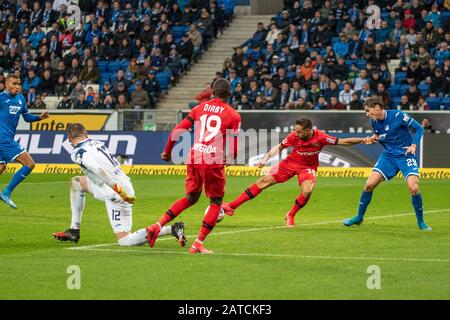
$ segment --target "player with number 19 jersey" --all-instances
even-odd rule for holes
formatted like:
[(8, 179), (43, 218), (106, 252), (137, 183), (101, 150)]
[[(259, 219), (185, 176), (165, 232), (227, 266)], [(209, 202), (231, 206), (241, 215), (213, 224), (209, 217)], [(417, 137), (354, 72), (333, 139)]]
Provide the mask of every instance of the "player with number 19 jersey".
[(203, 241), (216, 225), (221, 209), (222, 199), (225, 192), (225, 173), (224, 166), (228, 161), (230, 153), (235, 160), (237, 156), (237, 142), (241, 119), (239, 114), (227, 103), (232, 94), (230, 82), (225, 79), (217, 79), (213, 85), (213, 93), (215, 98), (200, 104), (193, 109), (187, 117), (180, 122), (172, 132), (161, 156), (162, 160), (167, 161), (171, 160), (173, 147), (181, 135), (194, 126), (194, 142), (187, 159), (186, 196), (176, 201), (157, 222), (147, 228), (147, 237), (149, 245), (152, 248), (162, 227), (198, 201), (204, 186), (206, 195), (210, 200), (210, 204), (203, 218), (202, 225), (197, 238), (190, 249), (190, 253), (213, 253), (203, 247)]
[[(174, 129), (174, 133), (180, 129), (183, 131), (194, 127), (194, 143), (187, 159), (187, 168), (186, 193), (197, 192), (201, 192), (204, 183), (206, 195), (209, 197), (223, 197), (225, 190), (225, 180), (224, 167), (226, 159), (231, 151), (235, 160), (237, 156), (237, 145), (236, 136), (229, 141), (227, 134), (236, 134), (240, 127), (240, 115), (230, 106), (219, 98), (215, 98), (201, 104), (194, 108), (186, 118)], [(171, 135), (164, 151), (170, 155), (174, 145), (173, 135)], [(225, 147), (231, 147), (230, 152), (227, 152)]]

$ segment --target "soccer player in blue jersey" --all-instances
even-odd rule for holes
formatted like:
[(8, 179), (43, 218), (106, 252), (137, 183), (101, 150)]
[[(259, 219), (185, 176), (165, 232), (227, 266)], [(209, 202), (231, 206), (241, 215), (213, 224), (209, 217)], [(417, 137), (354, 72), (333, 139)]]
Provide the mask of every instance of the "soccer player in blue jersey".
[(29, 113), (24, 96), (20, 94), (21, 88), (20, 78), (17, 75), (11, 74), (6, 77), (6, 90), (0, 93), (0, 175), (5, 169), (7, 164), (15, 160), (21, 163), (23, 167), (15, 173), (8, 185), (0, 194), (0, 199), (13, 209), (18, 209), (11, 198), (11, 193), (31, 172), (35, 166), (35, 162), (27, 151), (19, 143), (15, 142), (14, 138), (19, 120), (21, 114), (26, 122), (33, 122), (42, 120), (49, 117), (48, 110), (43, 111), (39, 116), (33, 115)]
[[(377, 97), (367, 98), (364, 107), (366, 114), (371, 120), (371, 124), (375, 132), (373, 136), (369, 138), (373, 142), (378, 141), (385, 149), (380, 156), (374, 167), (372, 172), (365, 184), (364, 189), (361, 196), (357, 215), (343, 221), (344, 226), (360, 225), (363, 221), (365, 212), (371, 200), (373, 191), (383, 180), (388, 181), (394, 177), (400, 170), (406, 181), (412, 197), (412, 202), (415, 212), (419, 229), (430, 231), (431, 229), (424, 221), (422, 196), (419, 190), (419, 172), (416, 154), (416, 148), (422, 137), (424, 131), (420, 124), (408, 115), (398, 110), (385, 110), (382, 101)], [(411, 128), (416, 131), (412, 139), (409, 130)]]

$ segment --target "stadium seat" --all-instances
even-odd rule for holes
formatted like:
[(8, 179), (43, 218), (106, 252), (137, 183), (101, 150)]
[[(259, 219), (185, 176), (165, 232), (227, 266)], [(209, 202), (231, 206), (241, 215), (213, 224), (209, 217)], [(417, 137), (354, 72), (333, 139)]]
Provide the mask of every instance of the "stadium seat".
[(395, 97), (391, 99), (393, 100), (392, 101), (391, 105), (393, 109), (396, 109), (397, 107), (401, 102), (401, 98), (399, 97)]
[(408, 90), (409, 89), (409, 85), (400, 85), (399, 90), (399, 96), (401, 96), (405, 94)]
[(123, 68), (123, 62), (121, 61), (112, 61), (108, 63), (108, 72), (111, 73), (118, 73), (116, 72), (120, 69), (126, 70)]
[(172, 32), (174, 39), (181, 39), (184, 34), (189, 30), (189, 27), (187, 26), (173, 26), (172, 28)]
[(170, 74), (167, 72), (161, 72), (156, 75), (156, 78), (159, 83), (161, 87), (161, 89), (166, 91), (169, 89), (170, 83)]
[(406, 72), (396, 72), (395, 75), (395, 84), (401, 84), (402, 81), (406, 79)]
[(425, 97), (428, 96), (429, 92), (429, 85), (427, 84), (420, 84), (417, 86), (420, 91), (421, 91), (423, 96)]
[(426, 99), (426, 101), (430, 107), (430, 110), (440, 110), (441, 99), (437, 97), (435, 98), (430, 97)]
[(399, 96), (399, 89), (398, 87), (393, 85), (394, 86), (392, 86), (387, 89), (388, 93), (391, 98), (391, 99)]
[(46, 96), (44, 100), (43, 100), (46, 105), (47, 108), (50, 109), (56, 109), (57, 107), (58, 101), (59, 103), (60, 98), (59, 98), (55, 96)]
[(445, 98), (441, 98), (441, 106), (443, 106), (445, 110), (450, 110), (450, 97), (443, 97)]

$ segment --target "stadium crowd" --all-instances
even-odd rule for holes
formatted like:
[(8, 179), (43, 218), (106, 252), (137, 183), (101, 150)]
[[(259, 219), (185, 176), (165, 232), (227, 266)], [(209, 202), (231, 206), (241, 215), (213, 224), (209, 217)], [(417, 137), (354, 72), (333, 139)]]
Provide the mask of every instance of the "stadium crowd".
[[(450, 109), (449, 81), (450, 77), (450, 26), (449, 1), (412, 0), (364, 1), (334, 1), (284, 0), (284, 9), (271, 19), (269, 26), (259, 22), (253, 37), (236, 47), (233, 56), (224, 62), (223, 69), (217, 76), (223, 76), (231, 81), (233, 92), (231, 102), (235, 108), (244, 110), (259, 109), (311, 109), (315, 110), (332, 109), (345, 110), (362, 109), (364, 100), (375, 95), (381, 96), (387, 106), (403, 110), (431, 110)], [(367, 13), (367, 7), (377, 4), (381, 10), (379, 17)], [(389, 63), (395, 60), (399, 61), (393, 73), (389, 70)]]
[(58, 109), (107, 109), (130, 108), (154, 108), (163, 90), (167, 90), (169, 84), (176, 85), (180, 76), (188, 70), (192, 60), (196, 60), (215, 38), (219, 37), (223, 28), (231, 21), (234, 8), (234, 0), (78, 0), (25, 0), (13, 1), (5, 0), (0, 2), (0, 92), (5, 89), (5, 74), (14, 73), (20, 76), (23, 93), (30, 108), (45, 109), (45, 98), (52, 96), (59, 97)]

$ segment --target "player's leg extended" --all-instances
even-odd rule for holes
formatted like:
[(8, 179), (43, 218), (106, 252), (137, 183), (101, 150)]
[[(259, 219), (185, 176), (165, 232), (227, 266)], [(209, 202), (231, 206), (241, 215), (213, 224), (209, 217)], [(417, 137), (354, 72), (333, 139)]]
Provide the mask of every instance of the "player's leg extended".
[(217, 197), (215, 198), (210, 198), (210, 205), (208, 210), (202, 221), (202, 225), (197, 238), (191, 247), (190, 250), (191, 253), (202, 253), (209, 254), (213, 252), (204, 248), (203, 243), (209, 233), (212, 231), (216, 224), (220, 211), (222, 203), (222, 197)]
[(416, 175), (409, 175), (406, 180), (407, 182), (408, 187), (412, 197), (412, 202), (415, 212), (419, 229), (427, 231), (431, 231), (432, 229), (424, 222), (423, 213), (423, 205), (422, 196), (419, 189), (419, 177)]
[(203, 219), (201, 228), (197, 238), (190, 249), (190, 253), (204, 253), (208, 254), (213, 252), (205, 249), (202, 243), (215, 226), (221, 209), (222, 201), (225, 191), (226, 180), (224, 168), (215, 168), (213, 169), (207, 169), (203, 170), (202, 174), (204, 182), (206, 195), (210, 200), (210, 206)]
[(294, 219), (297, 212), (307, 204), (314, 189), (315, 185), (315, 176), (314, 179), (304, 180), (301, 183), (301, 191), (300, 195), (295, 201), (294, 205), (285, 217), (286, 223), (288, 227), (293, 227), (295, 223)]
[(6, 165), (2, 163), (0, 163), (0, 175), (3, 173), (6, 168)]
[(11, 199), (11, 194), (16, 187), (28, 176), (35, 167), (35, 163), (34, 161), (28, 152), (24, 152), (15, 158), (15, 159), (23, 165), (22, 168), (17, 171), (13, 176), (11, 180), (7, 186), (2, 192), (0, 196), (1, 200), (2, 200), (12, 208), (17, 209), (17, 207)]
[[(143, 244), (147, 242), (147, 231), (145, 227), (133, 233), (127, 232), (120, 232), (116, 233), (116, 237), (120, 246), (138, 246)], [(181, 246), (185, 246), (186, 242), (187, 242), (186, 237), (184, 231), (184, 222), (177, 222), (170, 226), (166, 226), (162, 227), (158, 235), (158, 238), (163, 236), (172, 235), (177, 239)]]
[(372, 198), (373, 191), (384, 179), (383, 175), (379, 172), (373, 171), (366, 182), (365, 186), (360, 198), (357, 216), (343, 220), (343, 224), (346, 226), (356, 225), (360, 225), (363, 221), (366, 210)]
[(255, 183), (248, 188), (243, 192), (235, 199), (232, 202), (223, 204), (222, 207), (225, 213), (230, 216), (234, 214), (234, 210), (236, 209), (244, 203), (251, 200), (257, 196), (265, 189), (277, 183), (276, 179), (271, 175), (266, 175), (261, 178)]

